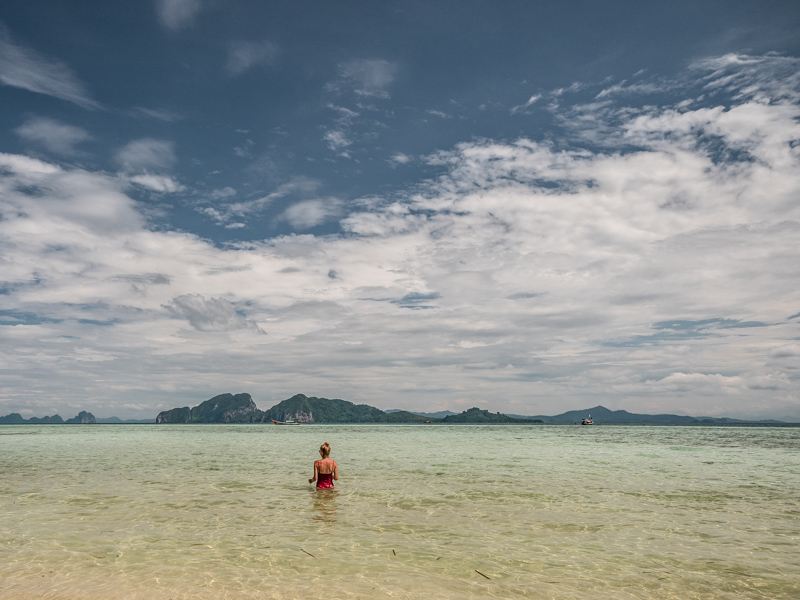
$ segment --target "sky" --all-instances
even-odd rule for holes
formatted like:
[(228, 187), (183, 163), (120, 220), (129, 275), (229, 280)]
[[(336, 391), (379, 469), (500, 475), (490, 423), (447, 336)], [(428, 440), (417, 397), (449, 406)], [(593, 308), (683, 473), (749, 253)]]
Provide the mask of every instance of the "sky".
[(514, 414), (552, 414), (599, 405), (635, 412), (800, 420), (800, 4), (796, 0), (618, 1), (277, 1), (209, 0), (101, 1), (5, 0), (0, 7), (0, 414), (71, 416), (84, 409), (99, 417), (152, 418), (161, 410), (198, 403), (220, 393), (249, 393), (262, 410), (297, 393), (397, 409), (458, 412), (474, 406)]

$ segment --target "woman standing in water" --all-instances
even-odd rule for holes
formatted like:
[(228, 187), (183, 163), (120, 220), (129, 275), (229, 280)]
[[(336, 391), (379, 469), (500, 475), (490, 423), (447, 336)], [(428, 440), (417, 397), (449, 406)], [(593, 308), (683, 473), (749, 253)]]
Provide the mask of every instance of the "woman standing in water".
[(337, 462), (329, 458), (331, 450), (329, 443), (326, 441), (320, 447), (319, 452), (322, 458), (314, 462), (314, 473), (312, 478), (308, 480), (311, 483), (317, 480), (317, 488), (334, 488), (333, 480), (338, 480), (338, 467)]

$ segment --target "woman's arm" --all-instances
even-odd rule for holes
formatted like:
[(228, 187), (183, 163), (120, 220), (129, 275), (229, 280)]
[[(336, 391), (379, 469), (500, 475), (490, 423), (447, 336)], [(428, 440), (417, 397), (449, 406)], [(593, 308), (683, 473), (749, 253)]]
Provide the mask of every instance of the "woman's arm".
[(338, 465), (335, 460), (334, 462), (333, 475), (333, 479), (338, 481)]
[(318, 461), (314, 461), (314, 469), (313, 476), (312, 478), (308, 480), (309, 484), (313, 483), (317, 479), (318, 473)]

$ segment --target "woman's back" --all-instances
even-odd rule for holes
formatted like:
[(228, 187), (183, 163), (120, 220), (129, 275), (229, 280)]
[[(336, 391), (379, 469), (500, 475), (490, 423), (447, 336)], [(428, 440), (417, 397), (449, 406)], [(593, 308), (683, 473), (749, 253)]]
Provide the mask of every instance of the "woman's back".
[(337, 466), (335, 461), (329, 458), (319, 459), (320, 460), (315, 461), (318, 473), (323, 474), (331, 474), (335, 471)]

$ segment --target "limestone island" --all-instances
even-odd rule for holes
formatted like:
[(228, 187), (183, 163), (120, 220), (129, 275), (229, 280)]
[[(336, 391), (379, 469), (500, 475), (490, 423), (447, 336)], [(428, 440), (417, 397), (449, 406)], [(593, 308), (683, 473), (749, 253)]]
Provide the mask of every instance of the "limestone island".
[(532, 424), (540, 421), (512, 417), (475, 408), (442, 418), (434, 418), (405, 411), (386, 412), (365, 404), (358, 405), (345, 400), (310, 397), (298, 394), (277, 404), (265, 411), (259, 410), (248, 393), (233, 394), (227, 393), (213, 397), (194, 407), (175, 408), (161, 412), (155, 420), (158, 424), (210, 423), (250, 423), (293, 422), (299, 424), (356, 424), (360, 423), (391, 424), (421, 424), (425, 423), (456, 424), (478, 423), (495, 424)]

